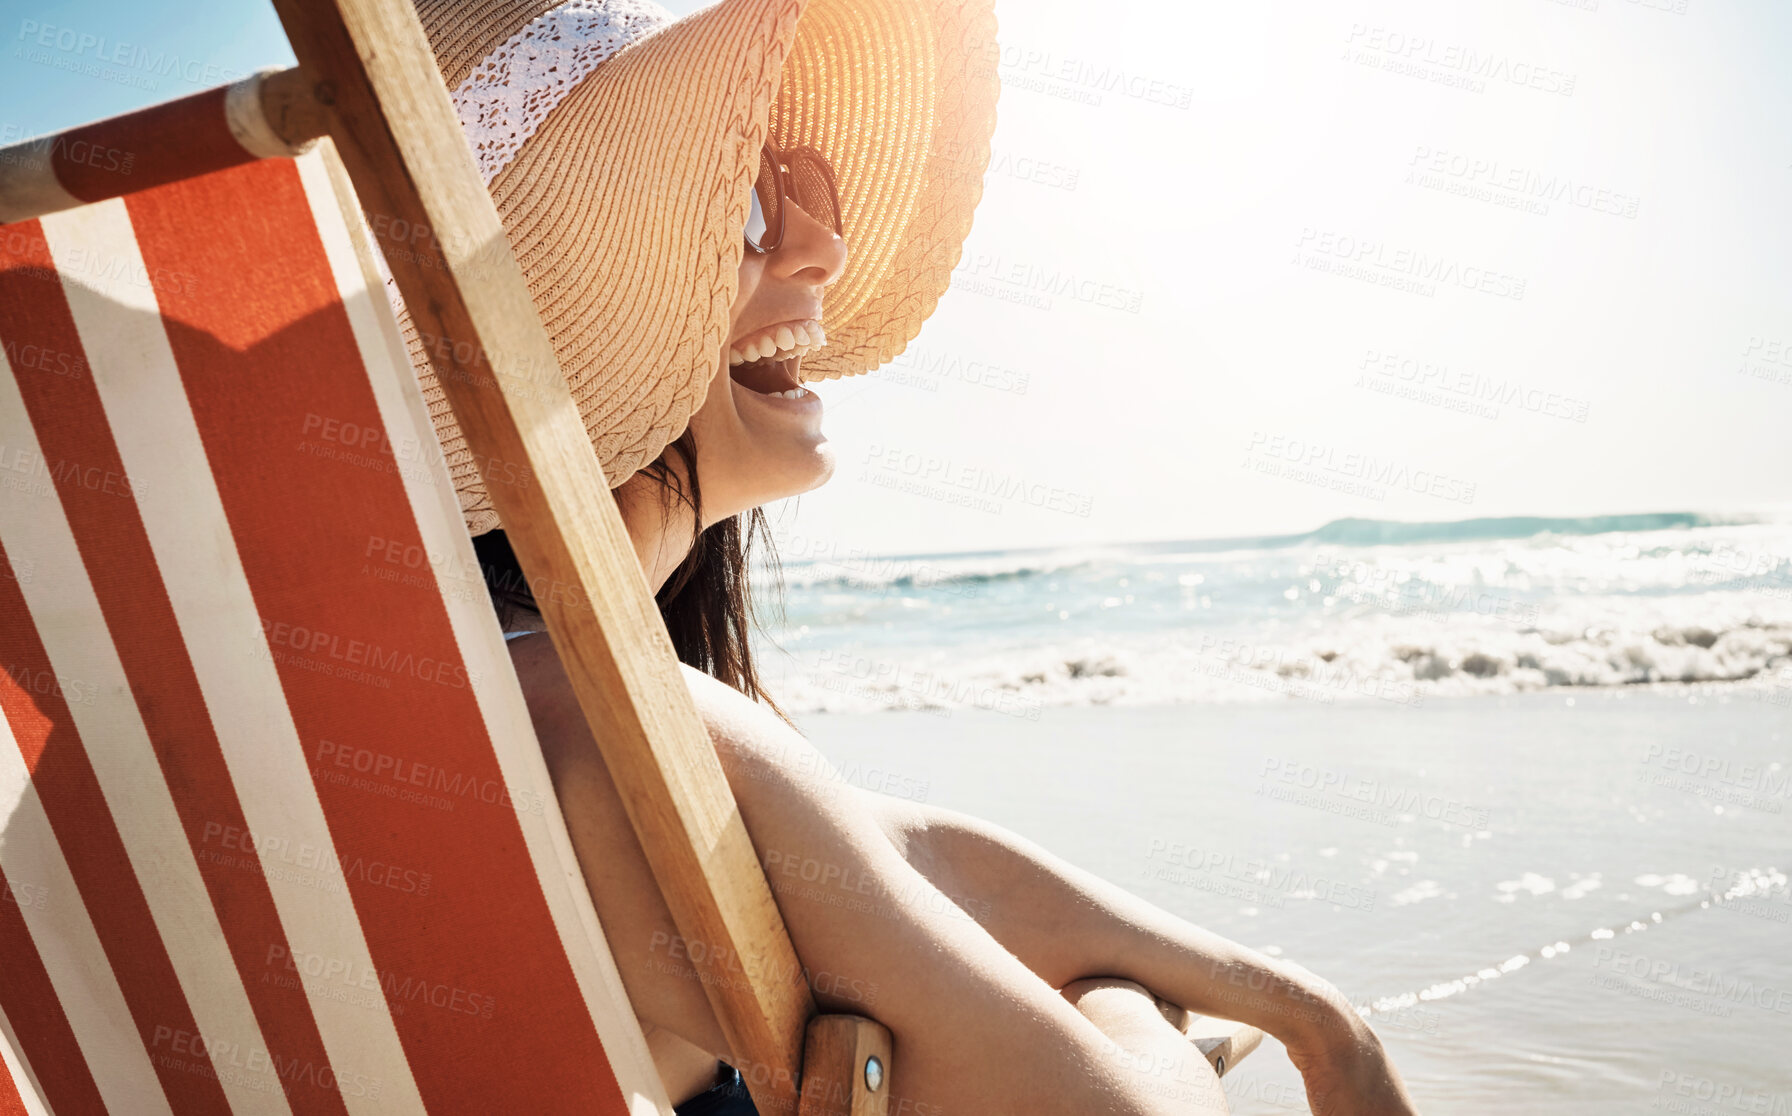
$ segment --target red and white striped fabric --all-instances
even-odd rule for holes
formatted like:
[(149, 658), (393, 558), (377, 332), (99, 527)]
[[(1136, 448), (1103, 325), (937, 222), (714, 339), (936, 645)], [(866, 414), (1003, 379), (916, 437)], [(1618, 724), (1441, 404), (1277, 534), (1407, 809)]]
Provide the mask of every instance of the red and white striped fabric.
[(339, 165), (326, 147), (298, 159), (267, 159), (0, 229), (0, 1057), (0, 1113), (656, 1113), (670, 1110), (583, 883), (443, 460)]

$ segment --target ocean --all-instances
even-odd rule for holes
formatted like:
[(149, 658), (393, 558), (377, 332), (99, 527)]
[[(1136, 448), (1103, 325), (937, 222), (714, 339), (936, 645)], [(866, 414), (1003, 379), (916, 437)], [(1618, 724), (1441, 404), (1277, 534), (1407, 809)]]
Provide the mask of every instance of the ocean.
[(1297, 700), (1329, 705), (1365, 700), (1410, 707), (1441, 696), (1664, 685), (1753, 689), (1769, 700), (1792, 701), (1792, 518), (1729, 520), (1691, 512), (1573, 519), (1513, 518), (1430, 524), (1345, 519), (1300, 535), (949, 555), (869, 556), (792, 533), (782, 537), (785, 608), (759, 653), (773, 691), (788, 709), (804, 712), (983, 709), (1027, 718), (1059, 706)]
[[(1426, 1114), (1792, 1113), (1792, 644), (1792, 525), (1780, 520), (1667, 515), (1412, 524), (1349, 520), (1296, 536), (990, 554), (883, 558), (785, 548), (789, 589), (777, 648), (762, 648), (773, 691), (848, 783), (989, 818), (1191, 921), (1327, 976), (1375, 1023)], [(1297, 1073), (1272, 1042), (1226, 1079), (1234, 1113), (1262, 1116), (1308, 1111)]]

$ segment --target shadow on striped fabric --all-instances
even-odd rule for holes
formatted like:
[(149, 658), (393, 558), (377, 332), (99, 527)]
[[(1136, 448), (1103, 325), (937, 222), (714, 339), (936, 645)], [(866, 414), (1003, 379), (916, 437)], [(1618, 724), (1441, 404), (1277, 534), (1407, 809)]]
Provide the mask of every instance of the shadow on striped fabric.
[(365, 231), (329, 145), (298, 159), (266, 160), (0, 230), (0, 886), (0, 1045), (19, 1111), (168, 1113), (669, 1112), (582, 882), (427, 414), (377, 279)]

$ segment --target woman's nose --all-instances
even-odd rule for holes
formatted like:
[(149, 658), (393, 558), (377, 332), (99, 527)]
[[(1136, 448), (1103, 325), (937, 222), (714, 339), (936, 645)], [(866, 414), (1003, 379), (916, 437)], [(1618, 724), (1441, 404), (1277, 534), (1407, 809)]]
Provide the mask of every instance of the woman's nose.
[(767, 261), (769, 269), (779, 277), (812, 283), (823, 288), (836, 281), (842, 273), (847, 259), (847, 248), (844, 240), (829, 226), (816, 221), (799, 206), (790, 203), (786, 210), (786, 225), (780, 246)]

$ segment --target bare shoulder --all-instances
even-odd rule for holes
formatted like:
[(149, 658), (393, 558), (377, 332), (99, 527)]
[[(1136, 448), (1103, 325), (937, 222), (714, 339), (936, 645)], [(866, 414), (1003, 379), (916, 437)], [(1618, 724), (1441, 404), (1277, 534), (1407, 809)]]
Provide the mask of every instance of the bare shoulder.
[[(778, 718), (737, 691), (697, 669), (681, 663), (681, 673), (702, 720), (712, 736), (746, 744), (772, 741), (782, 734), (797, 735)], [(538, 723), (577, 716), (582, 721), (576, 693), (552, 642), (545, 634), (532, 634), (508, 642), (507, 649), (530, 711)]]
[(719, 750), (727, 749), (740, 754), (756, 756), (765, 761), (794, 759), (813, 748), (803, 736), (769, 709), (731, 687), (696, 668), (681, 664), (681, 670), (699, 715)]
[(506, 642), (506, 647), (523, 693), (532, 711), (538, 718), (549, 709), (562, 712), (569, 707), (576, 707), (576, 697), (551, 639), (546, 633), (533, 633)]
[(908, 833), (924, 823), (917, 805), (866, 789), (836, 767), (804, 735), (765, 706), (699, 670), (686, 666), (683, 671), (697, 708), (736, 794), (778, 787), (802, 797), (814, 808), (849, 812), (880, 825), (898, 848), (905, 847)]

